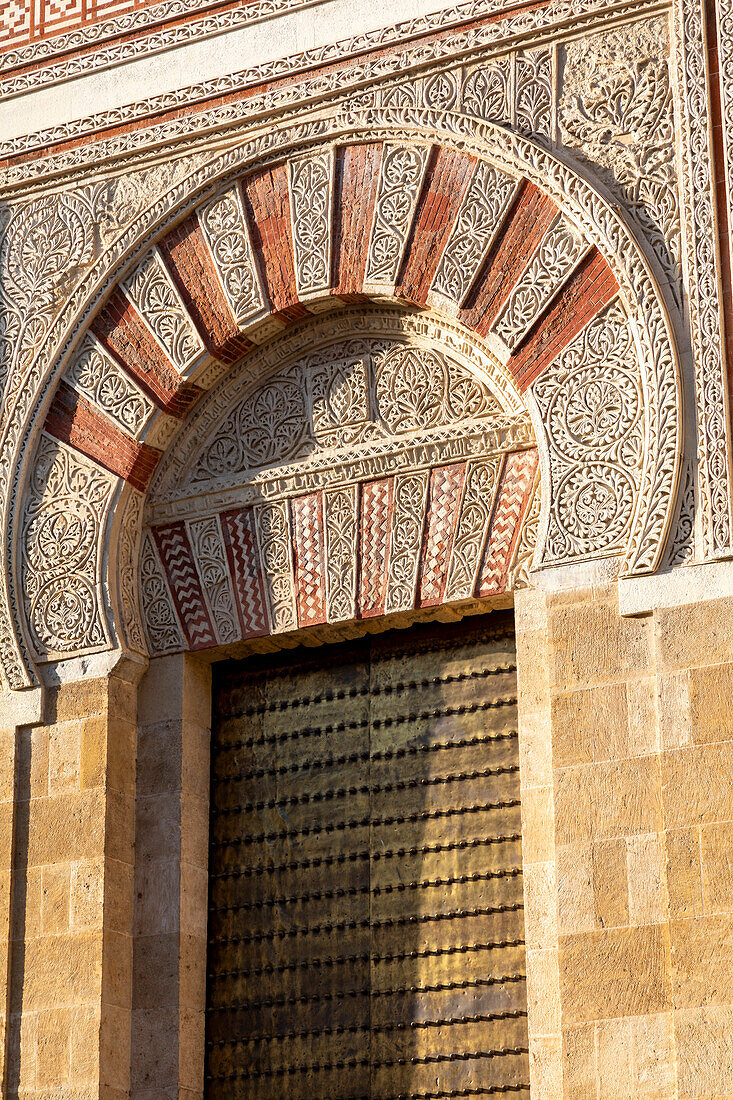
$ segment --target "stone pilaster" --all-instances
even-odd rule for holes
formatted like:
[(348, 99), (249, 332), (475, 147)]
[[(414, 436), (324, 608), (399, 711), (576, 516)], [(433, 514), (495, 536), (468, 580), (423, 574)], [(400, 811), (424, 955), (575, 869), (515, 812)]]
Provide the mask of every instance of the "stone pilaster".
[(209, 753), (211, 709), (210, 668), (187, 655), (154, 658), (140, 686), (137, 775), (132, 1056), (132, 1100), (162, 1100), (182, 1097), (199, 1100), (203, 1095), (208, 843)]

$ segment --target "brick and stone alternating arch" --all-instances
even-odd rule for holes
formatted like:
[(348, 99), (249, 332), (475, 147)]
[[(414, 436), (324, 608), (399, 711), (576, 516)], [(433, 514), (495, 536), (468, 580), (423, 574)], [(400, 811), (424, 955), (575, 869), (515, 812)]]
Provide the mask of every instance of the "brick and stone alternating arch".
[[(639, 314), (620, 273), (571, 208), (561, 207), (529, 172), (417, 136), (322, 146), (231, 179), (145, 249), (97, 308), (68, 362), (48, 409), (23, 507), (20, 574), (31, 651), (40, 660), (117, 645), (158, 652), (215, 646), (243, 638), (502, 593), (526, 567), (537, 536), (536, 565), (623, 554), (636, 527), (635, 569), (655, 567), (674, 498), (668, 490), (655, 546), (640, 556), (638, 532), (650, 505), (648, 479), (662, 425), (650, 415), (648, 373), (640, 343)], [(297, 333), (303, 348), (329, 317), (357, 318), (377, 307), (432, 327), (438, 344), (463, 341), (478, 366), (458, 369), (447, 347), (430, 352), (431, 337), (415, 332), (394, 346), (423, 347), (415, 387), (461, 386), (494, 393), (491, 416), (468, 405), (458, 417), (416, 418), (407, 432), (447, 436), (432, 456), (387, 465), (340, 481), (306, 484), (238, 508), (217, 503), (220, 488), (201, 487), (202, 507), (185, 518), (169, 498), (167, 517), (155, 494), (189, 423), (236, 374), (245, 395), (279, 365), (267, 355)], [(474, 491), (483, 514), (480, 537), (474, 533), (470, 577), (457, 587), (453, 577)], [(373, 360), (365, 378), (368, 432), (385, 431)], [(455, 442), (482, 423), (494, 442), (472, 453)], [(303, 381), (303, 429), (315, 446), (312, 381)], [(76, 527), (88, 529), (78, 553), (53, 556), (54, 539), (74, 543)], [(399, 510), (406, 485), (416, 502), (409, 539)], [(395, 545), (405, 538), (404, 557), (412, 573), (398, 584)], [(385, 582), (376, 596), (367, 598), (369, 563)], [(234, 490), (243, 487), (257, 460), (232, 472)], [(344, 524), (337, 539), (328, 519), (336, 510)], [(346, 579), (336, 600), (332, 577), (338, 568)], [(481, 461), (487, 469), (480, 495), (475, 488)], [(279, 522), (277, 554), (266, 541)], [(272, 593), (291, 586), (282, 608)], [(156, 478), (147, 515), (143, 498)], [(138, 568), (145, 632), (138, 608)], [(542, 470), (542, 516), (536, 484)], [(423, 360), (436, 354), (432, 375)], [(335, 545), (350, 545), (350, 559)]]

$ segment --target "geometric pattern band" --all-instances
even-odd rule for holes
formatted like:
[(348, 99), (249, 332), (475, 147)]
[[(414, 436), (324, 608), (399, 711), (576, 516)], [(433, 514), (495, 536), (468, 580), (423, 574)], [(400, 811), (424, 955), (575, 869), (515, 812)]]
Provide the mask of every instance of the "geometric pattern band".
[[(344, 551), (343, 532), (330, 532), (328, 525), (334, 521), (334, 509), (326, 506), (323, 490), (289, 500), (290, 523), (264, 525), (254, 514), (258, 506), (227, 510), (219, 515), (231, 591), (235, 599), (240, 639), (245, 640), (283, 631), (284, 620), (277, 594), (282, 594), (289, 615), (290, 600), (295, 597), (290, 629), (322, 625), (328, 621), (326, 594), (335, 592), (344, 575)], [(457, 590), (446, 591), (446, 579), (457, 572), (452, 558), (466, 549), (454, 544), (456, 531), (465, 529), (461, 509), (475, 509), (475, 503), (463, 489), (467, 475), (465, 462), (427, 470), (428, 496), (417, 504), (419, 515), (403, 514), (394, 476), (365, 482), (359, 486), (359, 507), (352, 508), (353, 586), (355, 592), (354, 619), (366, 619), (385, 612), (385, 589), (392, 555), (398, 552), (401, 525), (412, 531), (417, 523), (422, 535), (414, 542), (416, 558), (408, 569), (417, 579), (409, 607), (400, 606), (401, 611), (457, 600)], [(478, 532), (482, 544), (474, 548), (479, 567), (472, 591), (461, 588), (460, 599), (490, 596), (505, 591), (537, 468), (537, 452), (535, 448), (504, 455), (496, 493), (486, 504), (492, 518)], [(220, 644), (208, 610), (211, 603), (205, 585), (207, 562), (197, 560), (197, 548), (188, 537), (184, 522), (157, 526), (153, 532), (171, 595), (189, 648), (200, 650)], [(155, 630), (150, 640), (155, 653)]]

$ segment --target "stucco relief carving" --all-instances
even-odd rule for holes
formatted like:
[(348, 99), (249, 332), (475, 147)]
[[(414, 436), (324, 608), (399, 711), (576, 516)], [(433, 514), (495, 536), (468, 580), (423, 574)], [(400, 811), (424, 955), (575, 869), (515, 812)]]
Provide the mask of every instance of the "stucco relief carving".
[(396, 439), (433, 428), (443, 428), (485, 418), (501, 418), (502, 408), (485, 383), (443, 352), (413, 343), (362, 335), (327, 346), (323, 351), (308, 354), (252, 391), (245, 391), (230, 414), (216, 425), (214, 435), (206, 441), (183, 485), (201, 492), (208, 483), (256, 469), (300, 459), (312, 465), (315, 455), (327, 448), (348, 446), (353, 457), (353, 445)]
[(121, 427), (136, 435), (140, 432), (152, 414), (154, 406), (151, 402), (101, 347), (91, 334), (85, 340), (65, 376), (67, 382), (97, 405)]
[(594, 167), (643, 227), (679, 299), (681, 272), (681, 234), (676, 165), (674, 112), (669, 65), (669, 28), (667, 18), (661, 17), (601, 32), (563, 45), (563, 79), (558, 110), (561, 141), (573, 154)]
[[(647, 460), (656, 464), (653, 470), (650, 465), (646, 474), (649, 481), (649, 488), (644, 490), (645, 494), (651, 492), (655, 502), (655, 510), (656, 518), (654, 522), (664, 522), (665, 510), (664, 496), (658, 493), (654, 494), (652, 490), (654, 481), (659, 485), (659, 478), (668, 477), (663, 463), (658, 463), (656, 458)], [(649, 308), (654, 309), (653, 297), (645, 296), (642, 303), (638, 304), (632, 301), (630, 307), (640, 334), (639, 338), (643, 342), (649, 315)], [(668, 352), (663, 334), (664, 322), (660, 326), (657, 322), (655, 333), (658, 338), (649, 342), (643, 354), (647, 356), (646, 363), (655, 358), (661, 364)], [(555, 168), (556, 176), (553, 180), (552, 185), (560, 195), (569, 195), (574, 192), (573, 202), (577, 201), (578, 192), (583, 194), (583, 187), (575, 180), (574, 185), (569, 187), (563, 177), (564, 170)], [(602, 215), (600, 219), (601, 225), (593, 224), (592, 232), (602, 239), (603, 232), (612, 229), (617, 241), (623, 240), (623, 233), (613, 226), (613, 221), (609, 222), (601, 206), (600, 210)], [(538, 177), (542, 179), (540, 166), (543, 154), (538, 154), (537, 150), (533, 150), (532, 154), (526, 162), (529, 167), (530, 172), (537, 172)], [(508, 145), (502, 150), (501, 146), (504, 139), (500, 137), (497, 147), (497, 153), (509, 159), (516, 155), (521, 146), (512, 140), (510, 153)], [(382, 125), (388, 119), (388, 113), (380, 110), (375, 114), (374, 121), (375, 125)], [(664, 447), (676, 445), (673, 439), (661, 436), (654, 445)], [(642, 534), (647, 546), (654, 546), (654, 536), (652, 528)], [(657, 402), (663, 392), (653, 387), (650, 395), (653, 402)], [(457, 118), (450, 123), (456, 125), (456, 132), (461, 133), (462, 128), (465, 124)], [(617, 248), (614, 243), (613, 250), (615, 255), (620, 256), (627, 250), (626, 246)], [(667, 378), (669, 372), (665, 373), (663, 368), (659, 378)], [(469, 138), (462, 137), (461, 141), (467, 141), (467, 148), (471, 147)], [(667, 384), (666, 394), (671, 394), (668, 384), (664, 383), (662, 391)], [(273, 135), (268, 135), (268, 145), (272, 144)], [(585, 222), (586, 227), (594, 221), (587, 218)], [(637, 263), (632, 252), (631, 263)], [(237, 159), (232, 156), (228, 163), (232, 163)], [(642, 284), (645, 277), (640, 270)], [(409, 128), (410, 120), (406, 120), (405, 125)], [(658, 408), (652, 415), (658, 416)], [(567, 179), (572, 180), (572, 172)], [(644, 514), (642, 507), (640, 514)], [(466, 133), (470, 132), (467, 127)], [(648, 552), (645, 548), (644, 553)]]
[(102, 605), (101, 548), (106, 509), (115, 483), (114, 478), (57, 441), (44, 436), (38, 451), (36, 464), (24, 505), (22, 539), (23, 586), (27, 617), (37, 653), (61, 654), (98, 647), (108, 641)]
[(543, 559), (544, 563), (616, 552), (626, 542), (638, 493), (644, 446), (643, 395), (633, 338), (623, 309), (617, 301), (586, 328), (533, 387), (532, 392), (548, 437), (550, 487), (546, 519), (547, 529)]
[(199, 208), (199, 221), (220, 277), (225, 294), (237, 322), (241, 324), (264, 311), (265, 304), (250, 237), (242, 205), (242, 198), (238, 187), (231, 187)]

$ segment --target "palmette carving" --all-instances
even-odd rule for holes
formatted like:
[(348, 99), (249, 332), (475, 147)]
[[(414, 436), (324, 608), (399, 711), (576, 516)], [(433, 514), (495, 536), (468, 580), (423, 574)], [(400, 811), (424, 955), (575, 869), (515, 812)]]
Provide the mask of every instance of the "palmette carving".
[(515, 349), (563, 284), (573, 269), (590, 247), (579, 231), (565, 219), (560, 217), (545, 235), (529, 265), (513, 289), (506, 304), (494, 325), (494, 330), (511, 351)]
[(546, 137), (551, 136), (553, 87), (552, 54), (547, 48), (534, 51), (519, 52), (515, 56), (515, 100), (514, 123), (520, 132), (540, 134)]
[(643, 398), (633, 339), (623, 308), (616, 301), (594, 320), (531, 388), (546, 427), (549, 445), (550, 504), (544, 562), (612, 553), (624, 546), (638, 492), (644, 445)]
[(365, 284), (392, 287), (396, 282), (409, 231), (416, 207), (429, 153), (428, 146), (410, 145), (387, 145), (384, 150), (366, 266)]
[(357, 511), (358, 487), (354, 485), (325, 492), (324, 512), (326, 553), (326, 597), (327, 621), (333, 623), (350, 620), (356, 617), (356, 602), (358, 515)]
[(106, 354), (91, 334), (85, 340), (77, 357), (65, 375), (67, 382), (97, 405), (121, 427), (133, 435), (138, 435), (153, 412), (154, 405), (138, 388), (110, 356)]
[(422, 535), (426, 509), (429, 471), (400, 475), (395, 478), (385, 610), (386, 614), (411, 609), (414, 605)]
[(180, 651), (185, 648), (183, 636), (176, 616), (170, 591), (150, 532), (146, 532), (143, 537), (140, 565), (140, 591), (149, 650), (154, 655)]
[(289, 163), (289, 178), (296, 287), (300, 298), (324, 292), (330, 287), (331, 265), (331, 201), (333, 157), (331, 151)]
[(292, 544), (288, 506), (286, 501), (258, 506), (255, 511), (257, 536), (267, 598), (271, 631), (277, 633), (297, 628), (297, 618), (292, 555)]
[(474, 463), (468, 467), (448, 572), (445, 591), (446, 602), (468, 599), (473, 596), (481, 560), (481, 555), (488, 531), (501, 463), (500, 456)]
[(478, 118), (488, 121), (504, 122), (509, 120), (511, 115), (510, 96), (510, 57), (504, 57), (480, 66), (469, 73), (464, 82), (462, 93), (462, 105), (465, 112)]
[(265, 303), (239, 188), (232, 187), (197, 209), (197, 215), (234, 317), (239, 324), (243, 324), (265, 310)]
[(103, 522), (116, 479), (59, 442), (44, 435), (39, 446), (36, 463), (24, 504), (22, 535), (22, 568), (25, 609), (37, 653), (55, 652), (59, 654), (104, 646), (109, 640), (104, 614), (101, 579)]
[(189, 522), (188, 532), (203, 590), (220, 644), (227, 644), (240, 638), (240, 630), (218, 517), (210, 517), (205, 519)]
[(156, 249), (151, 249), (121, 286), (151, 329), (177, 370), (183, 373), (192, 367), (204, 351), (204, 346), (182, 304)]
[(477, 166), (442, 257), (430, 289), (458, 306), (462, 306), (493, 241), (516, 191), (517, 181), (485, 162), (480, 162)]

